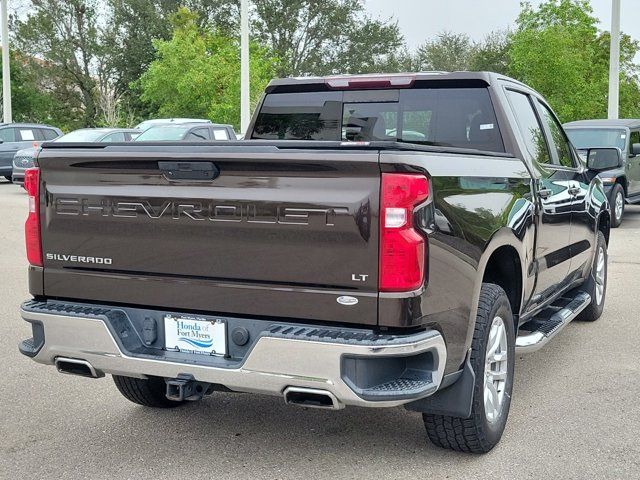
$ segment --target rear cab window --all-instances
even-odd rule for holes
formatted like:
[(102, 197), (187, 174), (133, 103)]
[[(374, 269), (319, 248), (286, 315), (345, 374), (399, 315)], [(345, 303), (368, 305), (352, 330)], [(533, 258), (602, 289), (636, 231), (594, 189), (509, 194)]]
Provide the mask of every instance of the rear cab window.
[(423, 88), (376, 90), (358, 90), (282, 93), (271, 93), (266, 96), (255, 123), (251, 139), (280, 140), (373, 141), (397, 141), (425, 145), (457, 147), (498, 152), (505, 152), (504, 146), (489, 93), (487, 87), (454, 87), (438, 88)]

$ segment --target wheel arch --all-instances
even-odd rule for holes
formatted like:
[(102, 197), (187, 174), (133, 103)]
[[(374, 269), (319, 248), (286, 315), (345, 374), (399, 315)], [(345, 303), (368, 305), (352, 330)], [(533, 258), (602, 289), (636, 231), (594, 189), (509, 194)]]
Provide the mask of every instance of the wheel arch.
[(611, 225), (611, 217), (610, 212), (603, 208), (599, 214), (596, 221), (596, 230), (602, 232), (605, 238), (607, 245), (609, 244), (610, 233)]
[[(517, 331), (520, 313), (525, 301), (525, 294), (527, 283), (527, 269), (525, 264), (527, 239), (517, 237), (514, 231), (508, 227), (504, 227), (493, 235), (485, 248), (478, 264), (476, 282), (470, 312), (469, 324), (466, 341), (466, 345), (470, 347), (476, 320), (478, 303), (482, 286), (485, 282), (497, 284), (504, 289), (511, 304), (515, 325)], [(502, 261), (506, 265), (501, 265)]]
[(624, 193), (625, 199), (628, 195), (628, 181), (625, 174), (620, 176), (616, 177), (616, 184), (620, 184), (622, 186)]

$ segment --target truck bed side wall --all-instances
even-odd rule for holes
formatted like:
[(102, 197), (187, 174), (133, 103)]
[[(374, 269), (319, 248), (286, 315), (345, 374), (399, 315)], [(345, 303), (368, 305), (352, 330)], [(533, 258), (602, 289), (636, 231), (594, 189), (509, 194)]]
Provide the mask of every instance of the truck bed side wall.
[(516, 250), (521, 260), (523, 295), (530, 293), (534, 285), (534, 276), (528, 276), (526, 264), (533, 258), (535, 231), (534, 205), (532, 201), (530, 176), (524, 164), (516, 159), (424, 154), (382, 152), (381, 157), (382, 171), (428, 171), (432, 181), (432, 203), (428, 208), (433, 218), (426, 221), (432, 228), (427, 228), (429, 253), (428, 286), (424, 292), (414, 298), (397, 298), (395, 302), (388, 301), (381, 293), (380, 312), (380, 324), (384, 325), (387, 318), (397, 318), (397, 310), (403, 308), (405, 324), (425, 324), (434, 326), (444, 333), (448, 351), (447, 373), (458, 369), (462, 363), (471, 341), (475, 324), (476, 307), (485, 267), (491, 256), (498, 248), (508, 245)]

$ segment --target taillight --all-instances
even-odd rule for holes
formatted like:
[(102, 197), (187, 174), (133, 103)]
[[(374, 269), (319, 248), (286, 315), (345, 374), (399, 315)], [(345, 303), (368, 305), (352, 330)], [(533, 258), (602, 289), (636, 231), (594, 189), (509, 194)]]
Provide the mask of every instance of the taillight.
[(30, 168), (25, 170), (24, 187), (28, 194), (29, 202), (29, 211), (25, 226), (25, 238), (26, 242), (27, 258), (30, 264), (36, 266), (43, 266), (42, 250), (41, 243), (40, 208), (40, 197), (39, 193), (40, 187), (40, 172), (39, 168)]
[(407, 291), (414, 290), (420, 287), (424, 281), (425, 263), (425, 238), (414, 229), (413, 218), (414, 208), (428, 198), (429, 190), (429, 183), (425, 176), (417, 174), (407, 174), (383, 173), (381, 187), (380, 243), (379, 276), (379, 290), (388, 292)]

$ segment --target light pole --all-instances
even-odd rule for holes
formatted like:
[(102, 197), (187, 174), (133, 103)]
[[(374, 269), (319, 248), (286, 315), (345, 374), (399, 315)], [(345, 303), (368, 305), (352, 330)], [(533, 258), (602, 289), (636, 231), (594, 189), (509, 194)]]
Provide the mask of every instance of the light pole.
[(241, 0), (240, 22), (241, 34), (241, 132), (244, 136), (248, 127), (250, 111), (250, 93), (249, 70), (249, 34), (248, 11), (248, 0)]
[(617, 119), (619, 115), (619, 79), (620, 57), (620, 0), (612, 0), (612, 12), (611, 33), (610, 56), (609, 83), (608, 110), (608, 119)]
[(12, 117), (11, 91), (10, 76), (10, 64), (9, 45), (8, 22), (8, 0), (1, 0), (1, 11), (0, 13), (1, 21), (2, 61), (2, 70), (3, 80), (2, 84), (3, 92), (3, 121), (6, 123), (12, 123)]

